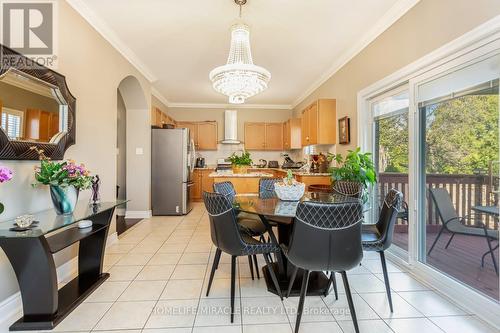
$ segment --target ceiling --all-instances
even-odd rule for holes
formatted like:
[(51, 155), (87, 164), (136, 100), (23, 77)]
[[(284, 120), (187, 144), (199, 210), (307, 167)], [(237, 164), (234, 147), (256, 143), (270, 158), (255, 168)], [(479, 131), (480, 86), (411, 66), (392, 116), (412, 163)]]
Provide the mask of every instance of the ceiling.
[[(151, 80), (156, 91), (174, 107), (186, 104), (226, 104), (228, 99), (213, 90), (208, 75), (213, 68), (226, 63), (230, 41), (229, 27), (237, 20), (238, 7), (233, 0), (122, 0), (118, 6), (116, 0), (69, 0), (71, 4), (99, 31)], [(262, 93), (247, 100), (247, 104), (273, 105), (277, 107), (289, 108), (296, 104), (415, 4), (416, 0), (249, 0), (243, 8), (243, 20), (251, 27), (251, 41), (254, 63), (269, 70), (272, 76), (268, 89)]]

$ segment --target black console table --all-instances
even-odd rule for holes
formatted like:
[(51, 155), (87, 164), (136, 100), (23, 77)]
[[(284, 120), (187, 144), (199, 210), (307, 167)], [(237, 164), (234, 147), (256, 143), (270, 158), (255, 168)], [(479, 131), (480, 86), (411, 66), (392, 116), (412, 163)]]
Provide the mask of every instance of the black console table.
[[(13, 221), (0, 223), (0, 246), (8, 258), (15, 272), (20, 289), (22, 299), (24, 316), (10, 326), (10, 331), (31, 330), (51, 330), (60, 322), (101, 284), (108, 278), (110, 274), (102, 272), (104, 253), (109, 227), (115, 207), (125, 204), (125, 200), (109, 203), (103, 203), (90, 207), (87, 202), (80, 202), (72, 215), (58, 216), (53, 209), (34, 214), (35, 220), (40, 222), (34, 227), (26, 231), (17, 232), (8, 230), (13, 227)], [(78, 268), (78, 276), (58, 290), (57, 277), (53, 254), (60, 251), (79, 241)], [(76, 223), (82, 220), (92, 220), (93, 224), (90, 228), (79, 229)]]

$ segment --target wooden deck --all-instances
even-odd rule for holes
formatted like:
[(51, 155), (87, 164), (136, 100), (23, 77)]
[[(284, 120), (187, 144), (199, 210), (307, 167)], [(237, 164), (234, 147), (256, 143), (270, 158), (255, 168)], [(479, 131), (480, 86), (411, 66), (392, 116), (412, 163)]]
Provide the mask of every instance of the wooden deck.
[[(488, 246), (484, 237), (479, 237), (463, 235), (456, 235), (449, 247), (445, 250), (445, 246), (451, 235), (443, 233), (438, 242), (431, 253), (427, 258), (427, 263), (431, 266), (498, 301), (500, 299), (499, 288), (499, 278), (495, 272), (490, 254), (485, 259), (485, 265), (481, 268), (481, 257), (488, 250)], [(394, 244), (407, 250), (408, 244), (408, 235), (400, 232), (394, 232)], [(435, 230), (428, 230), (426, 242), (428, 251), (437, 234)], [(495, 253), (498, 264), (498, 249)]]

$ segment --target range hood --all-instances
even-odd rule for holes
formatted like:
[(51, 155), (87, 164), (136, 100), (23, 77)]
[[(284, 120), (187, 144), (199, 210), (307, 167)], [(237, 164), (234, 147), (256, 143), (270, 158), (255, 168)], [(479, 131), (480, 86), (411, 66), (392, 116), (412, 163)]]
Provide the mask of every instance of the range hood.
[(238, 124), (237, 121), (237, 111), (235, 110), (225, 110), (224, 119), (225, 119), (224, 128), (224, 140), (220, 142), (223, 144), (239, 144), (242, 143), (238, 140), (237, 135)]

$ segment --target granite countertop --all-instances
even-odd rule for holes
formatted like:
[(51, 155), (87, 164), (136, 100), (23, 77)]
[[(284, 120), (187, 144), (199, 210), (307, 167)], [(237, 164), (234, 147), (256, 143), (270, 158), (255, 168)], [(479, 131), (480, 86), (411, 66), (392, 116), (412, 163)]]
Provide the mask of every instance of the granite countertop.
[[(322, 176), (322, 177), (326, 176), (330, 176), (330, 173), (313, 173), (306, 171), (301, 171), (298, 169), (289, 169), (292, 170), (292, 175), (303, 176)], [(279, 171), (285, 173), (289, 170), (288, 169), (276, 168), (252, 168), (254, 169), (258, 169), (274, 171)]]
[(248, 173), (240, 174), (229, 172), (213, 172), (209, 174), (209, 177), (216, 178), (220, 178), (218, 177), (225, 178), (270, 178), (274, 177), (273, 174), (262, 172), (252, 172)]

